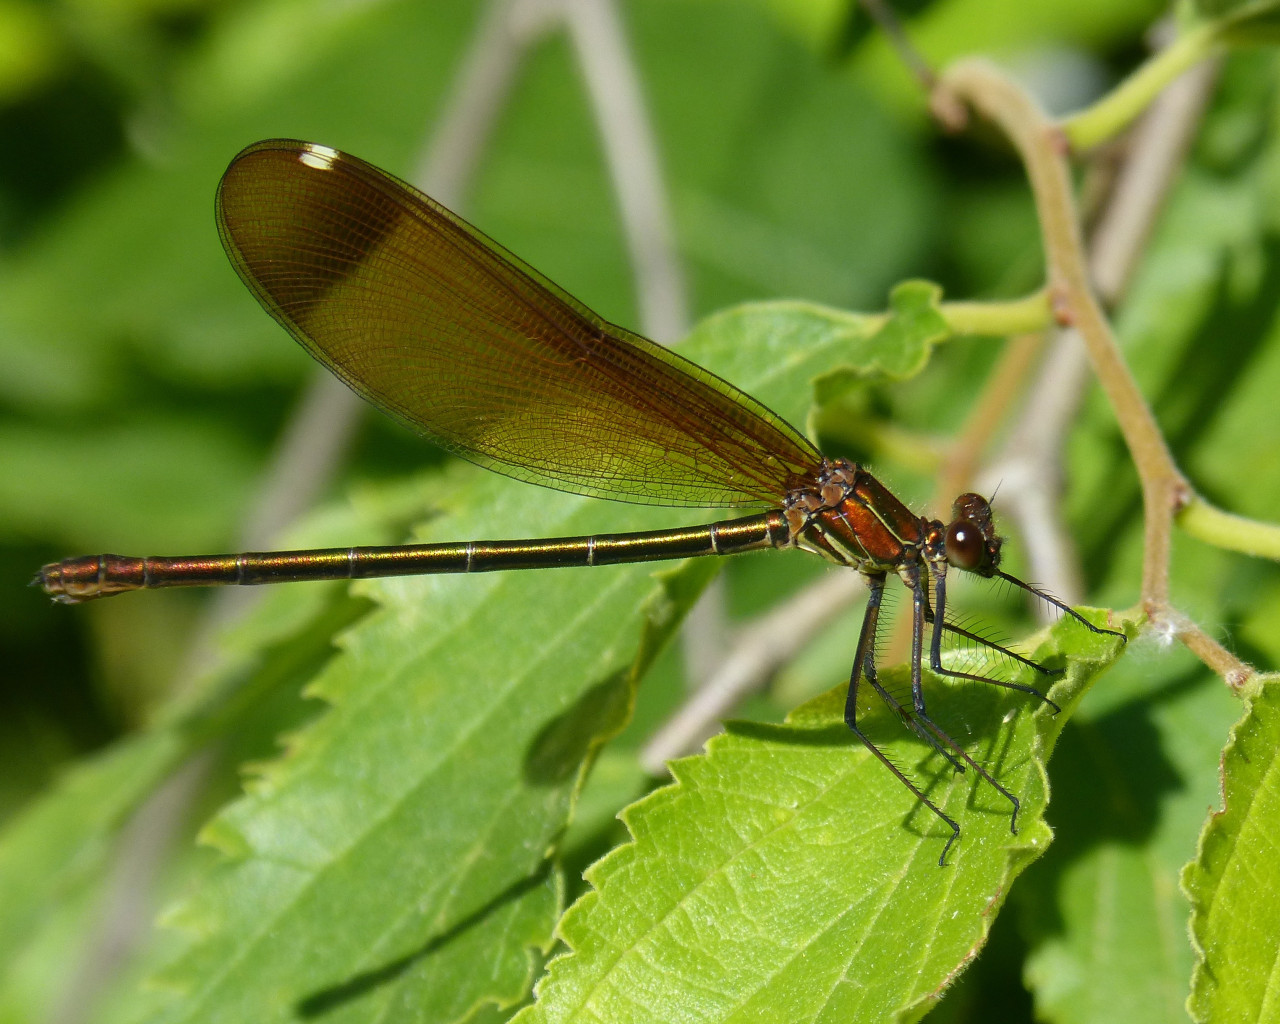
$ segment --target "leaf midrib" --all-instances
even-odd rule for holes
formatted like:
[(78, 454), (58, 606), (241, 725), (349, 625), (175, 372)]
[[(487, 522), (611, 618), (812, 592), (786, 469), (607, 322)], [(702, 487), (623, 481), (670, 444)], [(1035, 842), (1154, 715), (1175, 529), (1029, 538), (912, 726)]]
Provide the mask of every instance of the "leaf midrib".
[[(849, 769), (831, 777), (830, 781), (816, 789), (812, 796), (794, 805), (789, 819), (764, 831), (717, 863), (716, 868), (710, 871), (657, 918), (625, 948), (609, 959), (607, 968), (590, 987), (572, 1011), (574, 1016), (586, 1011), (601, 987), (624, 957), (650, 940), (654, 932), (678, 911), (686, 908), (686, 903), (701, 892), (703, 887), (722, 874), (727, 867), (782, 830), (792, 827), (803, 812), (830, 794), (831, 790), (845, 783), (869, 758), (865, 751), (851, 751), (850, 756), (856, 759)], [(838, 914), (816, 934), (824, 934), (842, 918)], [(923, 848), (925, 842), (922, 837), (916, 848), (917, 852)], [(876, 916), (882, 912), (888, 901), (887, 896)], [(707, 787), (707, 792), (715, 792), (718, 787)], [(720, 788), (721, 793), (734, 794)], [(742, 1009), (741, 1002), (736, 1009)]]

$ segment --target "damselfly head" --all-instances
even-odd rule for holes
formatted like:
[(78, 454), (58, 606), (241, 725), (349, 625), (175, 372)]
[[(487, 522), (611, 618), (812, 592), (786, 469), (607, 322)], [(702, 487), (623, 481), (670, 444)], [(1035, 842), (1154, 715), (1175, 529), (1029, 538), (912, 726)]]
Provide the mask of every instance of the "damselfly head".
[(964, 493), (953, 502), (952, 520), (947, 528), (945, 540), (945, 552), (948, 563), (954, 567), (985, 576), (993, 575), (999, 566), (1002, 539), (995, 534), (991, 506), (985, 498), (975, 493)]

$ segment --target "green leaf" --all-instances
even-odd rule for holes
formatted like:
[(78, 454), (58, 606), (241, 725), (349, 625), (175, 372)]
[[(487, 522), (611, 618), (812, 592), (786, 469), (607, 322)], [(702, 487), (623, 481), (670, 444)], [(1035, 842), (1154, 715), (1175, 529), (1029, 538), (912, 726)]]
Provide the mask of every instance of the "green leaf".
[[(868, 731), (893, 761), (928, 783), (928, 791), (963, 829), (945, 868), (936, 863), (949, 833), (848, 731), (843, 721), (844, 686), (798, 709), (782, 727), (739, 724), (709, 743), (706, 755), (674, 763), (675, 784), (647, 797), (623, 813), (634, 840), (597, 863), (586, 875), (595, 889), (568, 911), (559, 931), (572, 952), (555, 960), (537, 990), (538, 1002), (518, 1016), (520, 1023), (578, 1021), (828, 1021), (918, 1019), (981, 947), (1011, 882), (1048, 845), (1043, 764), (1067, 715), (1123, 645), (1067, 620), (1043, 638), (1034, 656), (1067, 665), (1066, 677), (1052, 691), (1064, 714), (1028, 709), (1026, 696), (991, 687), (931, 685), (930, 711), (943, 725), (961, 723), (976, 735), (975, 752), (1022, 801), (1021, 832), (1010, 836), (1009, 803), (973, 775), (957, 776), (934, 754), (919, 765), (921, 747), (888, 712), (872, 712)], [(882, 674), (898, 693), (908, 684), (901, 669)]]
[(818, 379), (814, 386), (818, 405), (828, 405), (864, 386), (869, 378), (879, 377), (900, 380), (913, 376), (923, 370), (933, 346), (947, 340), (952, 333), (939, 308), (942, 292), (940, 287), (928, 281), (907, 281), (895, 287), (890, 294), (890, 311), (887, 317), (870, 318), (863, 316), (852, 323), (849, 318), (857, 315), (833, 313), (830, 318), (832, 331), (851, 330), (858, 338), (859, 354), (854, 366), (840, 368)]
[[(230, 859), (170, 919), (198, 938), (191, 950), (162, 974), (161, 985), (180, 995), (156, 1019), (195, 1020), (251, 1014), (258, 1020), (290, 1019), (312, 1000), (363, 977), (381, 979), (389, 965), (412, 961), (417, 972), (438, 972), (474, 922), (485, 922), (526, 879), (538, 874), (565, 820), (582, 768), (601, 736), (621, 726), (636, 675), (698, 589), (686, 580), (709, 574), (701, 565), (662, 581), (648, 566), (594, 574), (589, 586), (565, 587), (566, 572), (396, 580), (368, 588), (384, 606), (341, 638), (341, 651), (311, 689), (331, 705), (329, 712), (291, 740), (288, 757), (265, 768), (247, 796), (214, 820), (205, 833)], [(434, 537), (460, 536), (473, 529), (489, 536), (511, 522), (552, 535), (597, 532), (605, 521), (598, 503), (552, 494), (531, 511), (526, 487), (466, 471), (448, 513), (432, 523)], [(491, 950), (494, 961), (512, 964), (501, 988), (526, 982), (529, 929), (505, 935), (511, 955)], [(535, 944), (547, 941), (556, 913), (546, 904)], [(318, 948), (315, 935), (336, 936)], [(441, 991), (458, 987), (459, 973)]]
[(310, 996), (296, 1006), (302, 1018), (322, 1016), (328, 1022), (383, 1020), (462, 1021), (489, 1010), (507, 1010), (524, 999), (532, 983), (535, 969), (540, 960), (529, 953), (534, 947), (544, 954), (549, 946), (547, 922), (556, 920), (563, 908), (563, 886), (559, 872), (548, 871), (544, 877), (529, 880), (421, 949)]
[[(788, 371), (788, 391), (776, 393), (771, 405), (795, 422), (810, 404), (826, 405), (870, 378), (880, 376), (899, 380), (918, 374), (926, 364), (933, 346), (947, 339), (951, 333), (938, 308), (942, 289), (927, 281), (908, 281), (892, 289), (889, 315), (855, 313), (806, 302), (775, 301), (744, 304), (709, 318), (697, 327), (688, 344), (705, 352), (722, 376), (738, 381), (737, 366), (756, 361), (760, 353), (768, 354), (789, 371), (803, 361), (813, 365), (813, 378), (800, 377)], [(824, 371), (812, 362), (812, 354), (839, 350), (841, 358)]]
[(1193, 906), (1191, 930), (1197, 956), (1187, 1007), (1195, 1021), (1271, 1020), (1280, 1012), (1280, 984), (1276, 972), (1280, 949), (1280, 862), (1275, 846), (1280, 824), (1280, 678), (1274, 675), (1258, 679), (1243, 716), (1234, 728), (1221, 760), (1223, 810), (1211, 814), (1202, 832), (1196, 858), (1183, 870), (1182, 885)]
[(871, 356), (859, 361), (871, 366), (873, 370), (901, 380), (920, 372), (927, 361), (931, 347), (949, 337), (951, 331), (939, 308), (943, 290), (937, 285), (921, 279), (900, 283), (890, 292), (890, 317), (868, 341), (869, 348), (885, 355)]

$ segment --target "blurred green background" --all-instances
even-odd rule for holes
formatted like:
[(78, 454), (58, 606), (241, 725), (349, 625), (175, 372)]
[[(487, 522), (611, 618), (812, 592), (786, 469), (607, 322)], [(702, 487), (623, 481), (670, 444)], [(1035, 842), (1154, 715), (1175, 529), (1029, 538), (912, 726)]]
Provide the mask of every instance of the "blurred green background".
[[(213, 225), (213, 190), (230, 157), (250, 141), (280, 135), (335, 145), (408, 178), (421, 163), (483, 11), (474, 3), (147, 0), (0, 1), (0, 653), (0, 820), (13, 813), (69, 762), (160, 715), (208, 594), (150, 594), (73, 609), (54, 606), (26, 584), (41, 562), (83, 552), (174, 553), (232, 549), (271, 450), (314, 370), (307, 357), (260, 310), (226, 263)], [(1014, 297), (1039, 285), (1042, 270), (1034, 217), (1019, 167), (1005, 146), (981, 133), (948, 140), (928, 121), (917, 88), (853, 5), (840, 1), (642, 0), (621, 8), (657, 141), (693, 316), (752, 299), (794, 297), (876, 311), (899, 279), (931, 277), (953, 298)], [(1131, 358), (1181, 464), (1210, 498), (1239, 513), (1275, 518), (1280, 491), (1274, 394), (1280, 386), (1275, 320), (1280, 264), (1277, 223), (1276, 65), (1267, 51), (1232, 57), (1172, 203), (1118, 319)], [(618, 214), (579, 68), (564, 36), (554, 31), (529, 51), (462, 203), (464, 215), (610, 319), (636, 327), (636, 305)], [(1148, 53), (1145, 33), (1164, 8), (1151, 0), (913, 0), (896, 5), (922, 50), (937, 63), (978, 51), (1013, 67), (1053, 111), (1072, 109), (1101, 94)], [(1140, 534), (1137, 486), (1106, 408), (1094, 396), (1069, 453), (1069, 515), (1095, 602), (1125, 606), (1137, 598)], [(1274, 666), (1280, 647), (1270, 610), (1280, 606), (1276, 568), (1179, 540), (1174, 599), (1244, 657)], [(956, 428), (996, 354), (989, 342), (946, 346), (921, 379), (868, 393), (874, 416), (930, 438)], [(368, 416), (328, 491), (334, 502), (440, 458), (381, 417)], [(1007, 927), (943, 1015), (967, 1006), (1030, 1013), (1018, 975), (1035, 930)], [(1129, 690), (1218, 694), (1214, 681), (1183, 654), (1148, 645), (1131, 652)], [(731, 571), (733, 611), (752, 613), (812, 570), (740, 565)], [(237, 758), (270, 755), (275, 729), (297, 719), (296, 700), (228, 761), (223, 796), (234, 788)], [(887, 460), (886, 479), (915, 502), (929, 495), (928, 475)], [(1212, 780), (1189, 800), (1192, 831)], [(1232, 706), (1209, 695), (1216, 721), (1231, 722)], [(821, 660), (847, 664), (848, 646)]]

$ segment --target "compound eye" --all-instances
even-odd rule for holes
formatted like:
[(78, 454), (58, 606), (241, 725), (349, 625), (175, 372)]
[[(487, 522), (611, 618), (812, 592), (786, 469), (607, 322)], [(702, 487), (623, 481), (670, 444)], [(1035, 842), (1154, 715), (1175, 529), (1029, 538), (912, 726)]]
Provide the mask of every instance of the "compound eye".
[(985, 554), (985, 543), (981, 531), (972, 521), (962, 519), (954, 522), (949, 526), (945, 540), (945, 552), (948, 563), (957, 568), (968, 570), (973, 570), (979, 567)]

